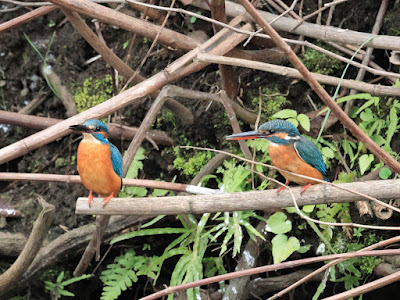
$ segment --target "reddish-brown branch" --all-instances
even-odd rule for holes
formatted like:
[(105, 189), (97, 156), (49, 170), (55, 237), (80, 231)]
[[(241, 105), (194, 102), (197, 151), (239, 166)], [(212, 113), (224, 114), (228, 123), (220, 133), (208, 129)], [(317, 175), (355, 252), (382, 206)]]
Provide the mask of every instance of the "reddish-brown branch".
[[(387, 255), (395, 255), (400, 254), (400, 249), (393, 249), (391, 250), (379, 250), (345, 253), (309, 258), (286, 262), (278, 264), (259, 267), (247, 270), (233, 272), (223, 275), (221, 275), (184, 284), (174, 287), (170, 287), (158, 292), (142, 298), (139, 300), (148, 300), (157, 299), (166, 295), (188, 289), (217, 282), (223, 281), (244, 276), (280, 270), (289, 268), (293, 268), (304, 265), (309, 264), (332, 260), (333, 259), (348, 259), (356, 257)], [(400, 272), (398, 272), (396, 278), (400, 277)], [(343, 300), (348, 298), (339, 298)]]
[(52, 11), (57, 9), (59, 7), (51, 5), (53, 6), (45, 6), (38, 8), (18, 17), (4, 23), (0, 24), (0, 32), (8, 30), (28, 22), (36, 18), (47, 14)]
[[(42, 117), (27, 115), (23, 115), (16, 113), (5, 111), (0, 111), (0, 123), (21, 126), (41, 130), (50, 127), (64, 121), (59, 119)], [(132, 140), (138, 131), (138, 127), (132, 127), (111, 123), (106, 125), (110, 132), (110, 139), (117, 139)], [(165, 145), (170, 146), (173, 144), (173, 140), (163, 131), (152, 130), (147, 132), (146, 137), (152, 140), (157, 144)]]

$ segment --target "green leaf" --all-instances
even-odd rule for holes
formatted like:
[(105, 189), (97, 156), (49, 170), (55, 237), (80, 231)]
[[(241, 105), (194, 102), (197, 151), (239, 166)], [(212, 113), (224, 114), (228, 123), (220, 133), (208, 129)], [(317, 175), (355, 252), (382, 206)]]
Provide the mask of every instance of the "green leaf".
[(359, 163), (360, 173), (362, 176), (365, 172), (367, 170), (370, 168), (372, 161), (373, 163), (374, 158), (373, 154), (363, 154), (359, 159)]
[(299, 124), (299, 123), (296, 119), (292, 118), (290, 118), (286, 120), (291, 123), (297, 128)]
[(56, 280), (57, 283), (61, 283), (64, 277), (64, 271), (61, 271)]
[(143, 164), (141, 161), (145, 159), (146, 157), (144, 153), (146, 153), (145, 152), (144, 148), (140, 147), (137, 151), (135, 156), (130, 166), (129, 167), (126, 177), (127, 178), (132, 178), (130, 179), (137, 178), (138, 172), (140, 170), (143, 168)]
[(379, 177), (382, 179), (387, 179), (391, 176), (392, 172), (389, 168), (385, 167), (384, 167), (380, 170), (379, 175)]
[(385, 140), (381, 135), (377, 134), (373, 135), (372, 134), (371, 138), (377, 145), (378, 143), (378, 147), (379, 146), (383, 145), (386, 141)]
[(308, 245), (304, 245), (300, 247), (297, 251), (298, 252), (302, 254), (306, 253), (307, 252), (311, 249), (312, 245), (310, 244), (306, 244)]
[(158, 222), (160, 220), (166, 216), (164, 215), (160, 215), (156, 217), (152, 220), (148, 222), (141, 226), (142, 229), (148, 227), (149, 227), (154, 224)]
[(322, 155), (328, 158), (329, 158), (333, 159), (335, 156), (335, 155), (332, 149), (328, 147), (323, 147), (321, 150)]
[(267, 223), (266, 230), (272, 232), (276, 234), (280, 234), (285, 233), (291, 231), (292, 227), (292, 224), (290, 220), (287, 220), (287, 216), (282, 212), (277, 212), (271, 216), (268, 220)]
[(339, 177), (338, 180), (335, 181), (335, 183), (346, 183), (353, 182), (355, 177), (356, 177), (356, 171), (350, 172), (352, 173), (347, 173), (343, 171), (344, 172), (339, 173)]
[(153, 197), (160, 197), (164, 196), (171, 191), (167, 190), (159, 189), (154, 189), (154, 190), (151, 195)]
[(374, 119), (374, 115), (371, 109), (370, 108), (366, 108), (368, 109), (365, 109), (365, 111), (361, 112), (360, 117), (363, 121), (368, 122), (369, 122)]
[(62, 285), (62, 286), (66, 286), (79, 281), (92, 277), (92, 275), (90, 274), (84, 274), (78, 277), (74, 277), (63, 282)]
[(357, 110), (355, 114), (358, 115), (359, 113), (375, 103), (378, 98), (378, 102), (379, 100), (379, 98), (375, 97), (373, 97), (365, 103)]
[(307, 205), (303, 206), (302, 210), (307, 213), (310, 213), (314, 210), (315, 206), (316, 205)]
[(184, 233), (188, 231), (188, 229), (182, 228), (157, 228), (155, 229), (146, 229), (132, 232), (125, 234), (123, 234), (113, 239), (110, 243), (111, 244), (112, 244), (128, 239), (135, 237), (142, 236), (156, 235), (165, 234), (173, 234)]
[(297, 112), (295, 110), (289, 109), (284, 109), (278, 112), (273, 115), (272, 114), (272, 118), (278, 119), (282, 119), (295, 118), (297, 117)]
[(390, 149), (390, 145), (393, 135), (395, 134), (398, 123), (397, 109), (394, 107), (393, 106), (390, 110), (389, 117), (390, 120), (386, 134), (387, 135), (385, 147), (389, 149)]
[(273, 256), (274, 264), (276, 264), (280, 263), (285, 260), (294, 252), (300, 249), (300, 243), (299, 241), (296, 237), (292, 237), (288, 238), (286, 235), (282, 234), (278, 234), (271, 240), (272, 246), (272, 252)]
[(64, 296), (73, 297), (76, 295), (74, 294), (73, 293), (66, 290), (61, 290), (59, 291), (60, 295)]
[(310, 131), (310, 120), (308, 116), (304, 114), (299, 114), (297, 117), (297, 119), (302, 127), (308, 132)]
[[(190, 23), (193, 24), (196, 22), (197, 18), (198, 17), (192, 16), (190, 19)], [(201, 15), (201, 12), (199, 11), (197, 11), (196, 14)]]
[(127, 41), (123, 43), (123, 49), (125, 50), (128, 46), (130, 42), (128, 39)]

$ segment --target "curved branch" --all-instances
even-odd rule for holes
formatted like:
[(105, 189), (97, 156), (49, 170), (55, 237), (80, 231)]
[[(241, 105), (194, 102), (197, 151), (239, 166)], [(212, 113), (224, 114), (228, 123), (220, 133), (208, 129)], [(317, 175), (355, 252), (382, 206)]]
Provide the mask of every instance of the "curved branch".
[(23, 250), (11, 267), (0, 276), (0, 296), (8, 292), (11, 286), (15, 286), (20, 280), (22, 276), (29, 267), (38, 253), (44, 239), (47, 235), (48, 231), (53, 219), (55, 211), (55, 207), (52, 205), (47, 203), (43, 198), (39, 197), (39, 202), (42, 206), (42, 210), (33, 226), (32, 232)]
[[(220, 275), (205, 279), (199, 280), (192, 282), (173, 287), (170, 287), (140, 299), (141, 300), (148, 300), (157, 299), (163, 296), (191, 288), (227, 280), (244, 276), (280, 270), (290, 268), (294, 268), (303, 265), (336, 259), (347, 259), (355, 257), (386, 255), (395, 255), (400, 252), (400, 249), (395, 249), (393, 250), (378, 250), (346, 253), (322, 256), (291, 261), (273, 265), (268, 265), (247, 270), (232, 272), (224, 275)], [(397, 276), (400, 277), (400, 272), (399, 271)], [(339, 298), (343, 300), (348, 298)], [(354, 288), (350, 291), (356, 290)]]

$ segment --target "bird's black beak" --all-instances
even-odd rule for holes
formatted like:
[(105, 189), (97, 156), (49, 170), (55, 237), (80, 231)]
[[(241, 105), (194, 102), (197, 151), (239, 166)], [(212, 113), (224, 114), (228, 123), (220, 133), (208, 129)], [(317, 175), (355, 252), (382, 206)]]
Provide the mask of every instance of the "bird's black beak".
[(87, 132), (90, 132), (91, 130), (88, 126), (84, 125), (73, 125), (68, 128), (75, 131)]
[(260, 133), (260, 132), (256, 130), (254, 131), (250, 131), (237, 134), (235, 134), (227, 136), (226, 137), (227, 140), (244, 140), (255, 139), (265, 137), (265, 134)]

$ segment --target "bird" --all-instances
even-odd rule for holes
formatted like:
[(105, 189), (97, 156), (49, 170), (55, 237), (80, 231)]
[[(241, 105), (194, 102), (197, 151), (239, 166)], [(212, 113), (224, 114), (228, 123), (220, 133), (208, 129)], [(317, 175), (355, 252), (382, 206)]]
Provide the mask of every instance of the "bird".
[(301, 193), (302, 194), (312, 185), (321, 183), (321, 182), (305, 178), (286, 172), (287, 171), (294, 173), (303, 175), (321, 180), (328, 181), (327, 176), (327, 170), (320, 151), (314, 143), (306, 137), (300, 134), (297, 128), (291, 123), (287, 121), (279, 119), (275, 119), (262, 124), (257, 130), (240, 133), (227, 136), (227, 140), (240, 140), (257, 139), (261, 138), (266, 139), (269, 143), (269, 155), (273, 165), (283, 170), (278, 170), (286, 180), (285, 185), (281, 186), (277, 191), (278, 193), (287, 187), (291, 181), (303, 186)]
[(73, 125), (68, 128), (74, 131), (79, 131), (83, 133), (83, 138), (79, 144), (77, 152), (77, 167), (82, 183), (90, 192), (88, 198), (89, 208), (93, 199), (93, 191), (104, 198), (103, 207), (113, 198), (117, 196), (122, 187), (122, 170), (123, 166), (122, 161), (122, 157), (117, 147), (108, 141), (109, 131), (107, 127), (102, 121), (94, 119), (86, 120), (83, 125)]

